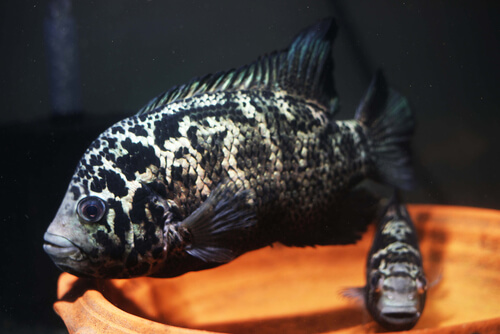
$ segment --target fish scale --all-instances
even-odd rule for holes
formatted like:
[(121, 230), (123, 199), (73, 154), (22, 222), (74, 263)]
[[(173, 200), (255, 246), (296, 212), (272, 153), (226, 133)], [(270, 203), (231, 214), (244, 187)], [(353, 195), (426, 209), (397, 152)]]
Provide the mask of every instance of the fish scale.
[(413, 117), (404, 98), (388, 88), (383, 75), (377, 72), (356, 113), (356, 119), (343, 121), (333, 119), (339, 106), (332, 75), (331, 45), (336, 34), (336, 25), (332, 19), (327, 19), (300, 32), (288, 49), (270, 54), (237, 69), (204, 76), (168, 90), (152, 100), (136, 114), (117, 123), (101, 134), (90, 146), (80, 161), (56, 217), (46, 232), (44, 248), (60, 268), (76, 275), (94, 277), (177, 276), (186, 272), (214, 267), (230, 261), (243, 253), (278, 242), (291, 246), (354, 243), (374, 216), (368, 204), (371, 199), (364, 190), (355, 188), (359, 182), (368, 177), (403, 188), (411, 185), (412, 175), (407, 144), (413, 130)]

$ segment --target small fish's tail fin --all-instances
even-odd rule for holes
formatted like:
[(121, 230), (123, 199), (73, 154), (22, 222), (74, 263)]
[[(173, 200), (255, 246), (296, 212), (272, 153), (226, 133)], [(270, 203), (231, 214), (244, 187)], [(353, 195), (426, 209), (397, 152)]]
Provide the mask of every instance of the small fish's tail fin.
[(406, 99), (393, 90), (388, 88), (382, 72), (378, 70), (356, 112), (356, 119), (366, 127), (375, 161), (377, 179), (401, 189), (412, 189), (415, 183), (412, 165), (410, 143), (415, 125), (414, 116), (409, 107)]
[(289, 93), (295, 95), (314, 100), (327, 107), (332, 115), (337, 111), (337, 94), (334, 86), (333, 73), (334, 64), (331, 49), (338, 30), (335, 20), (332, 18), (327, 18), (301, 31), (295, 38), (287, 50), (277, 55), (280, 57), (278, 75), (278, 85)]

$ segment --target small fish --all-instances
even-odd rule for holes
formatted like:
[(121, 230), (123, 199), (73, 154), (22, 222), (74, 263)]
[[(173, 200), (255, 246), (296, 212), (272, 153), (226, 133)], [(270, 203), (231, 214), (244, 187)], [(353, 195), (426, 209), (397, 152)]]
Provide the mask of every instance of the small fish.
[(373, 243), (367, 259), (366, 272), (366, 287), (346, 289), (342, 292), (344, 296), (361, 300), (376, 322), (388, 330), (395, 331), (408, 330), (415, 326), (421, 315), (425, 304), (427, 288), (427, 283), (422, 264), (422, 260), (415, 228), (413, 223), (404, 205), (402, 205), (395, 194), (385, 209), (381, 220), (378, 224)]
[(272, 53), (238, 69), (208, 75), (167, 91), (152, 100), (136, 114), (113, 125), (95, 140), (81, 158), (59, 210), (44, 237), (44, 248), (60, 269), (82, 277), (121, 278), (143, 276), (170, 277), (223, 264), (246, 252), (280, 242), (289, 246), (304, 246), (355, 243), (372, 218), (364, 209), (371, 196), (353, 187), (368, 177), (402, 188), (410, 188), (413, 178), (408, 147), (414, 125), (413, 116), (405, 99), (388, 87), (382, 74), (378, 72), (358, 108), (355, 119), (344, 121), (334, 120), (339, 105), (332, 74), (331, 46), (337, 31), (334, 19), (326, 19), (302, 31), (286, 50)]

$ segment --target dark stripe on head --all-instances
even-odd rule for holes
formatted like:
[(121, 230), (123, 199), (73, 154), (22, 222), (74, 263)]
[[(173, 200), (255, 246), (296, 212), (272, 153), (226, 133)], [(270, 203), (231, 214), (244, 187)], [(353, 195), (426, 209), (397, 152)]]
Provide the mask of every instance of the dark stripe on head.
[(121, 125), (122, 124), (117, 124), (113, 126), (112, 125), (111, 130), (112, 134), (116, 134), (118, 133), (125, 134), (125, 131)]
[(90, 185), (90, 187), (92, 191), (97, 193), (101, 193), (105, 187), (105, 180), (101, 179), (103, 178), (99, 178), (96, 176), (94, 176)]
[(129, 131), (133, 133), (137, 136), (148, 137), (148, 133), (143, 126), (142, 126), (138, 124), (133, 127), (129, 128)]
[(89, 164), (92, 166), (101, 166), (103, 165), (102, 158), (100, 155), (91, 154), (89, 158)]
[(76, 186), (72, 186), (69, 191), (73, 193), (73, 199), (75, 200), (79, 199), (81, 195), (80, 188)]
[(155, 122), (154, 134), (155, 138), (155, 144), (163, 150), (166, 150), (164, 145), (165, 141), (171, 138), (176, 138), (181, 136), (179, 132), (179, 119), (185, 113), (176, 114), (168, 117), (166, 116), (161, 118)]
[(130, 214), (130, 218), (133, 224), (140, 224), (148, 220), (145, 212), (147, 204), (150, 200), (152, 195), (148, 189), (141, 187), (136, 190), (133, 199), (132, 203), (132, 207), (129, 213)]
[(140, 143), (132, 143), (131, 139), (127, 138), (126, 140), (121, 143), (123, 148), (128, 151), (128, 154), (121, 156), (116, 159), (116, 163), (117, 167), (121, 169), (123, 173), (129, 181), (133, 180), (135, 177), (135, 172), (144, 173), (149, 166), (153, 165), (159, 167), (160, 165), (160, 160), (156, 155), (153, 148), (148, 146), (145, 146)]
[[(129, 214), (133, 224), (142, 225), (145, 233), (141, 236), (134, 235), (134, 242), (135, 248), (139, 254), (143, 255), (157, 245), (160, 241), (156, 235), (156, 233), (162, 223), (161, 218), (164, 213), (164, 209), (154, 204), (154, 200), (156, 196), (149, 188), (143, 186), (142, 188), (137, 189), (133, 198), (132, 207)], [(146, 214), (146, 209), (150, 212), (154, 221), (149, 221), (149, 220)]]
[(92, 235), (98, 243), (104, 248), (103, 255), (108, 256), (112, 259), (115, 260), (121, 259), (123, 255), (125, 250), (124, 245), (121, 244), (117, 245), (109, 238), (108, 234), (101, 230)]
[(152, 191), (160, 196), (160, 197), (165, 198), (167, 197), (167, 193), (165, 185), (159, 182), (155, 181), (152, 182), (147, 184), (147, 187)]
[(130, 231), (131, 226), (130, 225), (130, 221), (127, 215), (124, 211), (121, 202), (113, 199), (109, 199), (108, 202), (109, 207), (113, 210), (115, 214), (114, 221), (114, 232), (120, 240), (122, 244), (126, 244), (126, 232)]
[(150, 223), (146, 223), (144, 227), (144, 237), (142, 238), (137, 238), (137, 236), (134, 237), (134, 240), (135, 248), (139, 253), (140, 254), (144, 256), (147, 252), (151, 250), (154, 245), (158, 244), (159, 240), (156, 236), (155, 233), (155, 228), (154, 224)]
[(115, 149), (116, 147), (117, 139), (112, 137), (103, 137), (102, 139), (106, 141), (107, 141), (108, 145), (109, 148), (111, 149)]
[[(87, 168), (85, 161), (82, 158), (80, 167), (78, 170), (77, 174), (78, 178), (83, 179), (90, 179), (90, 173), (88, 169)], [(77, 178), (76, 181), (79, 181)]]
[(120, 175), (115, 172), (111, 170), (104, 169), (100, 169), (98, 174), (101, 178), (105, 180), (108, 190), (116, 196), (119, 197), (125, 197), (128, 193), (128, 189), (125, 182)]

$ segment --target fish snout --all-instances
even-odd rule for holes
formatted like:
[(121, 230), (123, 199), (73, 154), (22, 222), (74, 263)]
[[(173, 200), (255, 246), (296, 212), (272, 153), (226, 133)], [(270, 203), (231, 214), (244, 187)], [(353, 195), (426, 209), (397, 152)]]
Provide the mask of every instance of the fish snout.
[(56, 264), (60, 264), (68, 260), (79, 261), (83, 260), (85, 257), (82, 251), (72, 242), (68, 239), (62, 236), (46, 232), (44, 235), (44, 243), (43, 247), (45, 252), (49, 255)]

